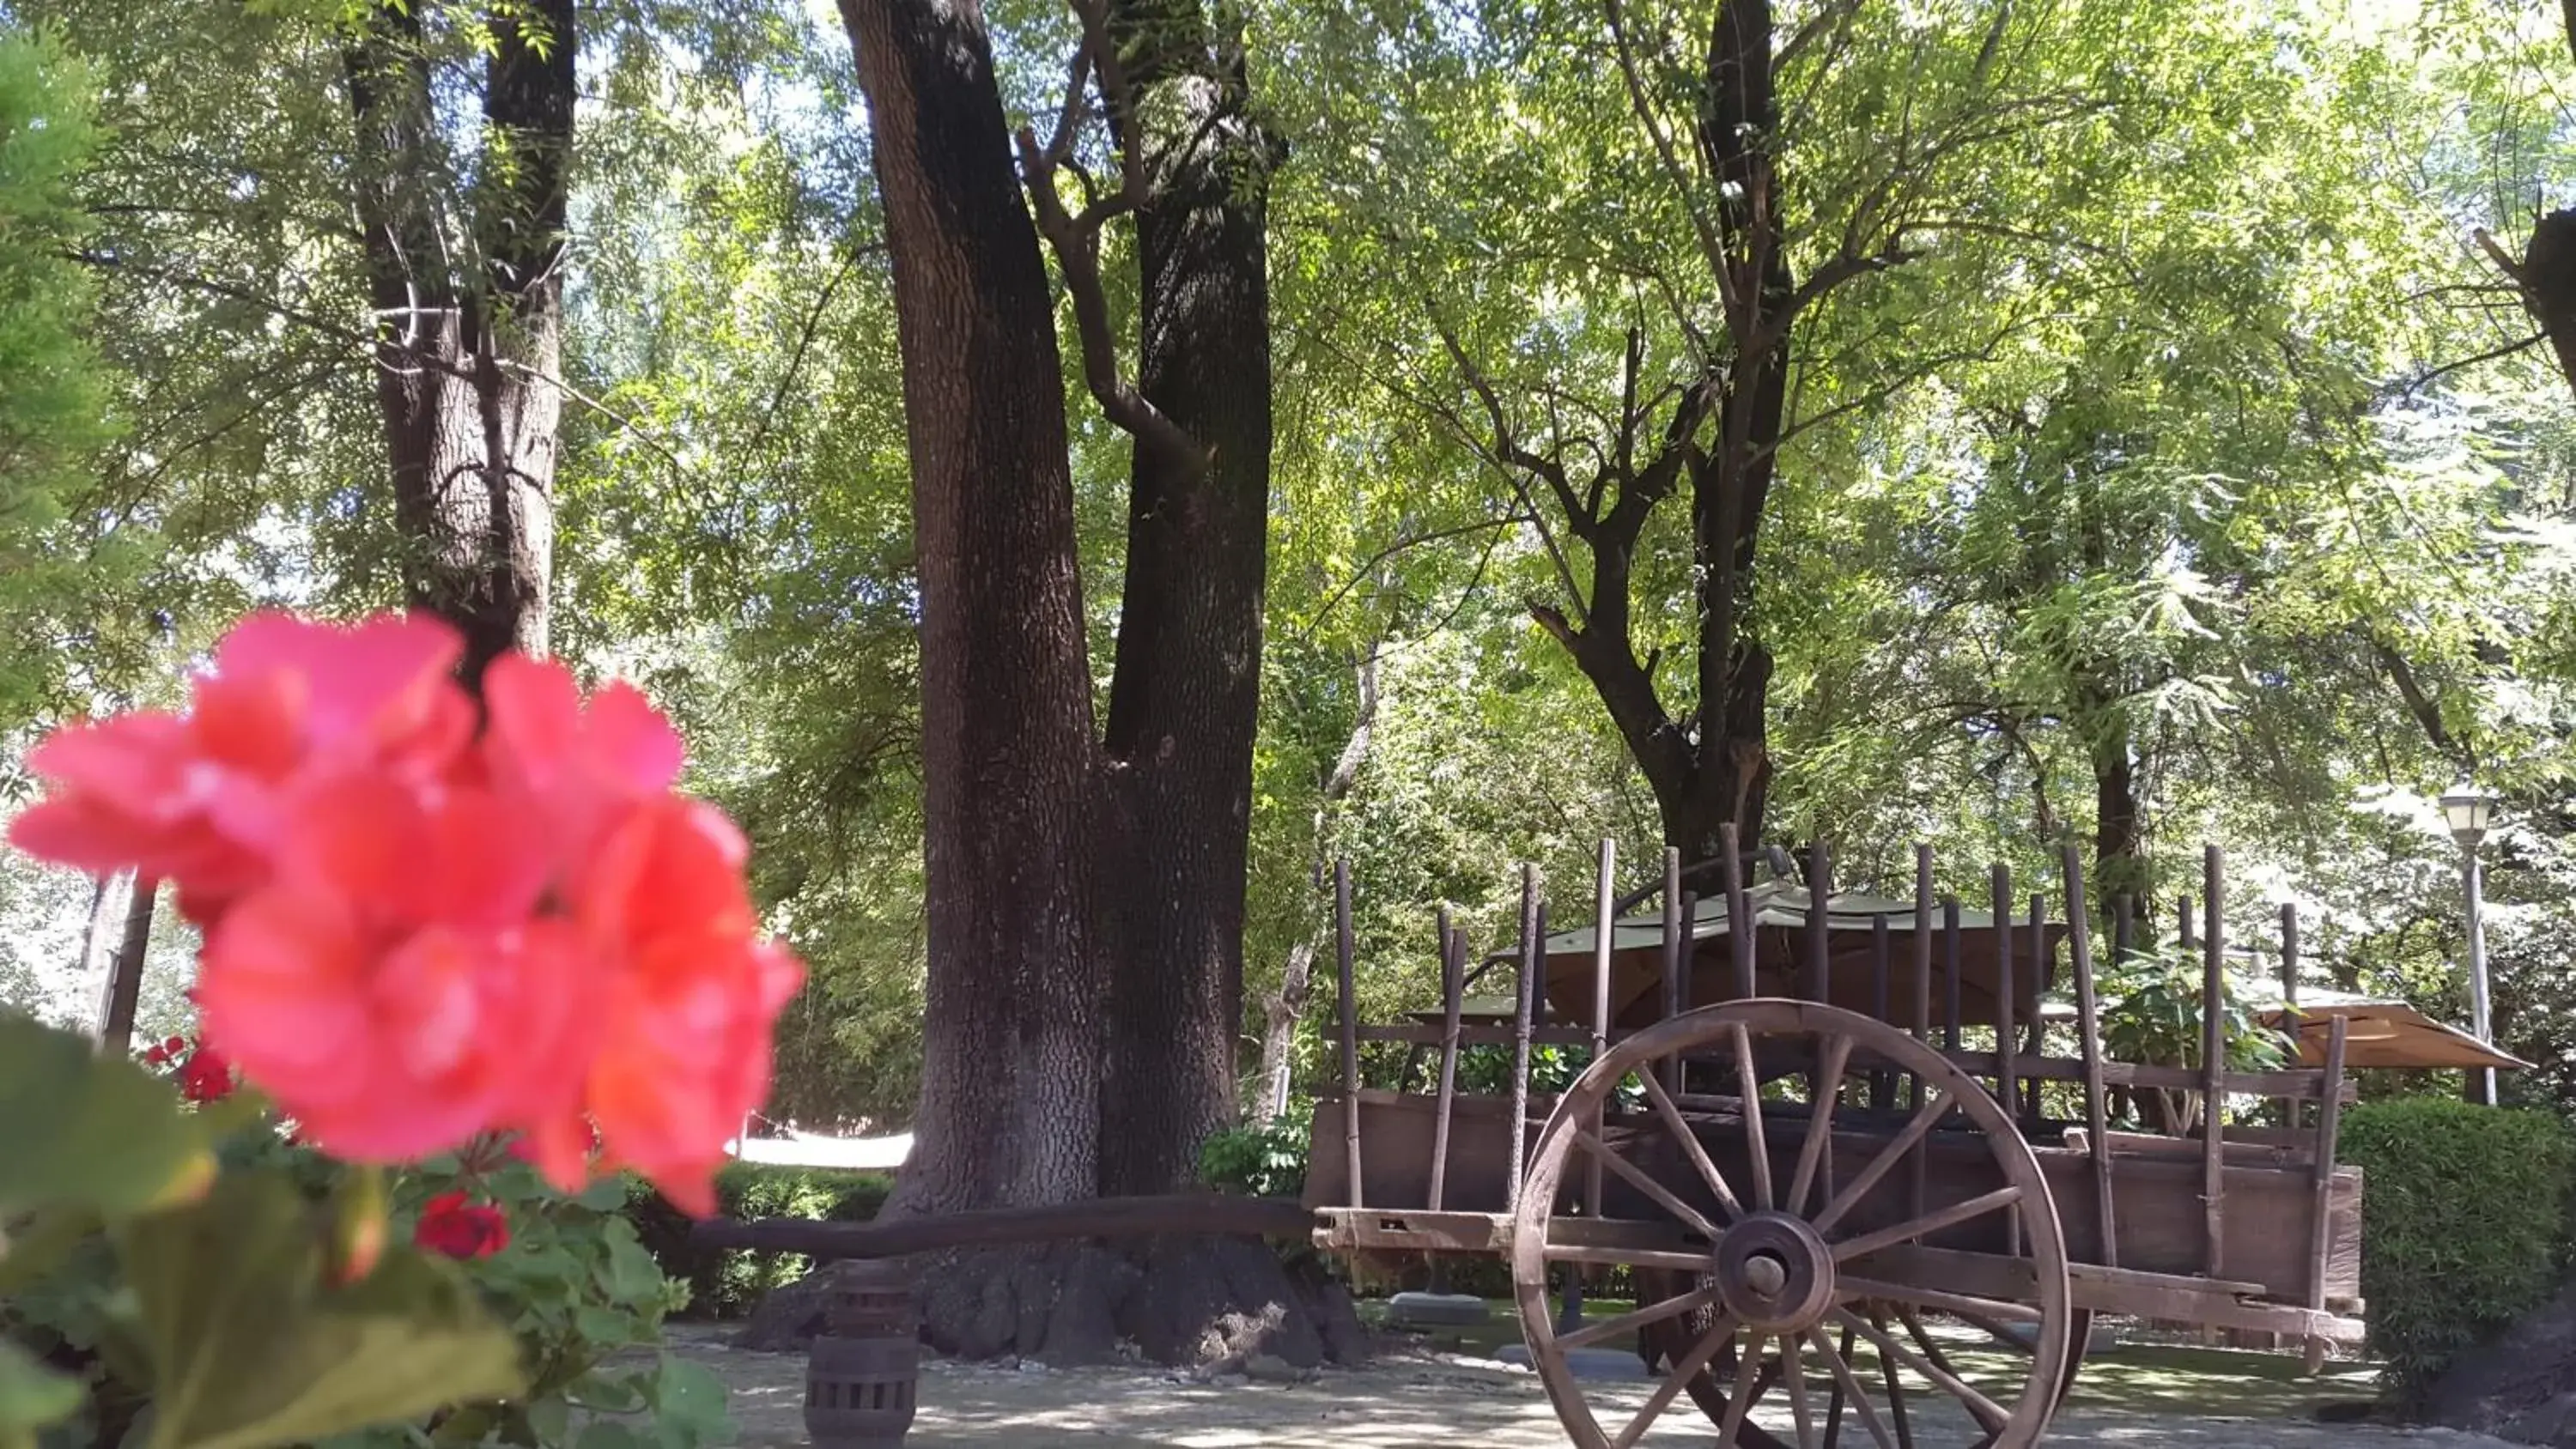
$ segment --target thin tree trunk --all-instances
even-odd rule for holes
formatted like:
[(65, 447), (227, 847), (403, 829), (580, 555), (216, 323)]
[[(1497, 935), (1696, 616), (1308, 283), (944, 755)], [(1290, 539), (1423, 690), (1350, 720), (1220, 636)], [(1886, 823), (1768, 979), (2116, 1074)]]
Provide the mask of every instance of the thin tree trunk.
[[(1266, 1004), (1262, 1055), (1263, 1119), (1275, 1122), (1286, 1112), (1291, 1093), (1294, 1036), (1310, 996), (1312, 964), (1319, 951), (1319, 938), (1330, 918), (1320, 909), (1312, 914), (1317, 927), (1291, 950), (1279, 990)], [(1309, 877), (1319, 888), (1328, 876), (1332, 843), (1331, 816), (1355, 785), (1371, 749), (1380, 697), (1379, 656), (1383, 640), (1372, 640), (1356, 668), (1357, 708), (1351, 732), (1324, 783), (1314, 819)]]
[(133, 1029), (155, 913), (159, 881), (146, 877), (133, 878), (126, 905), (119, 943), (110, 964), (99, 1035), (100, 1051), (111, 1056), (123, 1056), (131, 1050)]
[(1080, 1200), (1097, 1191), (1101, 1059), (1095, 939), (1083, 863), (1097, 852), (1092, 711), (1053, 299), (1014, 173), (981, 12), (935, 0), (841, 0), (873, 126), (901, 348), (919, 577), (928, 957), (923, 1082), (914, 1153), (886, 1210), (894, 1216)]

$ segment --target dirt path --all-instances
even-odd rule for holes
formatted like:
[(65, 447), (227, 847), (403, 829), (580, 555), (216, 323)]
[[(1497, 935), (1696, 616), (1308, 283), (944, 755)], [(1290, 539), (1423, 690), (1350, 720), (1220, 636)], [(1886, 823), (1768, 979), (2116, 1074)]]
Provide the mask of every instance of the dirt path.
[[(1163, 1371), (1140, 1369), (1062, 1371), (935, 1363), (924, 1372), (911, 1449), (1361, 1449), (1475, 1445), (1479, 1449), (1562, 1449), (1567, 1442), (1543, 1390), (1532, 1375), (1464, 1360), (1414, 1359), (1325, 1374), (1308, 1384), (1278, 1385), (1235, 1380), (1203, 1385)], [(2060, 1416), (2048, 1444), (2119, 1446), (2130, 1449), (2509, 1449), (2499, 1441), (2454, 1432), (2074, 1406)], [(803, 1357), (735, 1351), (701, 1334), (683, 1336), (677, 1350), (718, 1370), (729, 1384), (744, 1449), (786, 1449), (806, 1442), (801, 1417)], [(1920, 1413), (1915, 1422), (1921, 1449), (1949, 1449), (1972, 1442), (1964, 1414), (1929, 1423)], [(1642, 1441), (1650, 1446), (1708, 1445), (1711, 1429), (1676, 1413)], [(1651, 1386), (1642, 1383), (1606, 1387), (1605, 1403), (1640, 1405)], [(1846, 1423), (1843, 1442), (1858, 1447), (1870, 1442), (1857, 1423)]]

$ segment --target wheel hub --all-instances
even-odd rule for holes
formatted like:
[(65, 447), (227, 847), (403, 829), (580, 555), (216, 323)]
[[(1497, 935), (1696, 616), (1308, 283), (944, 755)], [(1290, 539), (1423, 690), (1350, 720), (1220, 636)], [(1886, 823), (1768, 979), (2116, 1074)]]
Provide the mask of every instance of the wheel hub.
[(1770, 1333), (1798, 1333), (1821, 1322), (1833, 1303), (1836, 1278), (1830, 1248), (1804, 1220), (1774, 1212), (1756, 1213), (1727, 1229), (1715, 1252), (1714, 1275), (1727, 1310), (1748, 1327)]

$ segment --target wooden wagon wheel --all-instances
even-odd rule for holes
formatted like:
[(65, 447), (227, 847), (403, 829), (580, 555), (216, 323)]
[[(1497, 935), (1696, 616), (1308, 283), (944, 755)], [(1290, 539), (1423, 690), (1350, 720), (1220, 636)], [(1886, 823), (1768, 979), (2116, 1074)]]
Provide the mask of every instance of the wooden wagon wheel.
[[(1818, 1003), (1753, 998), (1690, 1011), (1627, 1038), (1590, 1066), (1561, 1098), (1537, 1141), (1519, 1197), (1510, 1244), (1515, 1290), (1532, 1361), (1576, 1449), (1630, 1449), (1687, 1390), (1718, 1422), (1719, 1444), (1748, 1449), (1774, 1441), (1746, 1421), (1768, 1375), (1777, 1374), (1801, 1449), (1818, 1449), (1839, 1431), (1819, 1419), (1816, 1390), (1847, 1403), (1870, 1443), (1890, 1449), (1909, 1438), (1893, 1382), (1897, 1366), (1965, 1409), (1992, 1449), (2025, 1449), (2039, 1440), (2061, 1396), (2073, 1326), (2063, 1237), (2040, 1166), (2010, 1117), (1983, 1087), (1935, 1051), (1886, 1023)], [(1583, 1343), (1636, 1329), (1672, 1341), (1660, 1325), (1702, 1315), (1705, 1323), (1638, 1412), (1610, 1406), (1607, 1428), (1570, 1366), (1547, 1299), (1548, 1268), (1554, 1264), (1621, 1264), (1689, 1287), (1582, 1330)], [(1795, 1164), (1777, 1162), (1759, 1110), (1741, 1114), (1742, 1165), (1726, 1174), (1662, 1082), (1659, 1067), (1675, 1059), (1730, 1055), (1740, 1084), (1756, 1079), (1756, 1040), (1813, 1054), (1806, 1123), (1778, 1143)], [(2015, 1302), (1851, 1276), (1846, 1263), (2016, 1209), (2024, 1244)], [(1953, 1110), (1965, 1116), (2005, 1185), (1865, 1232), (1846, 1220), (1866, 1198), (1895, 1190), (1894, 1168)], [(2014, 1388), (1998, 1398), (1965, 1381), (1927, 1337), (1891, 1322), (1956, 1311), (2035, 1325), (2033, 1351)], [(1829, 1165), (1833, 1113), (1855, 1052), (1873, 1057), (1872, 1068), (1920, 1075), (1930, 1096), (1902, 1127)], [(1560, 1192), (1594, 1161), (1651, 1205), (1652, 1221), (1559, 1217)], [(1626, 1135), (1598, 1132), (1596, 1116), (1622, 1081), (1635, 1076), (1653, 1106), (1653, 1124)], [(1655, 1143), (1689, 1165), (1679, 1182), (1642, 1164)], [(1858, 1370), (1838, 1341), (1862, 1343), (1877, 1357), (1885, 1386)], [(1732, 1359), (1728, 1387), (1695, 1384)]]

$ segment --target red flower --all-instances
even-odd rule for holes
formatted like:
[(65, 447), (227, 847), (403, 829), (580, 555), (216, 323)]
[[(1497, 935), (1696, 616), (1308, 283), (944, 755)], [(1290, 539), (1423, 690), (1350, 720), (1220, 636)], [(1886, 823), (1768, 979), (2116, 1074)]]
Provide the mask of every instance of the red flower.
[(214, 1102), (229, 1096), (234, 1089), (233, 1070), (227, 1059), (215, 1049), (199, 1043), (190, 1053), (177, 1074), (181, 1092), (185, 1100), (198, 1103)]
[(596, 1031), (596, 970), (567, 922), (535, 914), (549, 871), (536, 839), (486, 790), (463, 786), (434, 795), (379, 778), (351, 779), (312, 793), (287, 832), (271, 884), (235, 905), (208, 939), (198, 982), (205, 1022), (318, 1147), (345, 1160), (397, 1164), (441, 1151), (489, 1128), (574, 1108)]
[(349, 630), (307, 623), (279, 614), (258, 614), (238, 625), (216, 649), (216, 673), (196, 680), (189, 715), (144, 711), (58, 729), (28, 754), (27, 767), (54, 788), (13, 822), (8, 838), (34, 856), (100, 873), (129, 868), (176, 883), (183, 912), (202, 925), (211, 923), (229, 902), (261, 884), (285, 816), (304, 785), (352, 771), (391, 771), (409, 779), (432, 779), (445, 771), (472, 734), (473, 706), (447, 676), (463, 646), (454, 629), (429, 617), (384, 616)]
[(423, 1249), (461, 1260), (488, 1258), (507, 1246), (510, 1237), (506, 1217), (499, 1208), (489, 1205), (469, 1205), (464, 1191), (453, 1191), (433, 1198), (426, 1204), (414, 1233), (414, 1243)]
[[(712, 1210), (711, 1175), (727, 1140), (768, 1091), (774, 1019), (804, 978), (795, 957), (762, 939), (744, 877), (745, 841), (717, 810), (673, 793), (682, 750), (672, 727), (632, 688), (613, 684), (585, 698), (563, 665), (505, 655), (485, 675), (488, 728), (474, 741), (475, 704), (449, 674), (462, 642), (444, 623), (389, 616), (344, 629), (263, 613), (226, 637), (186, 716), (147, 712), (59, 731), (29, 756), (50, 795), (15, 821), (11, 837), (34, 854), (99, 871), (133, 867), (175, 883), (183, 910), (208, 931), (195, 990), (208, 1041), (181, 1068), (183, 1090), (198, 1101), (228, 1092), (236, 1065), (323, 1151), (355, 1161), (398, 1164), (503, 1131), (558, 1185), (575, 1190), (611, 1163), (633, 1164), (684, 1206)], [(172, 1041), (148, 1059), (168, 1065), (184, 1044)]]
[(590, 1071), (584, 1100), (612, 1159), (640, 1170), (678, 1206), (703, 1216), (714, 1210), (712, 1177), (741, 1121), (767, 1098), (772, 1061), (771, 1033), (777, 1014), (802, 985), (803, 967), (790, 953), (760, 939), (742, 871), (746, 848), (740, 833), (712, 806), (668, 796), (632, 808), (609, 830), (570, 889), (573, 909), (588, 947), (613, 964), (602, 1004), (606, 1036)]
[(187, 1044), (182, 1037), (172, 1036), (150, 1048), (145, 1055), (145, 1060), (152, 1065), (164, 1065), (175, 1061), (184, 1051)]

